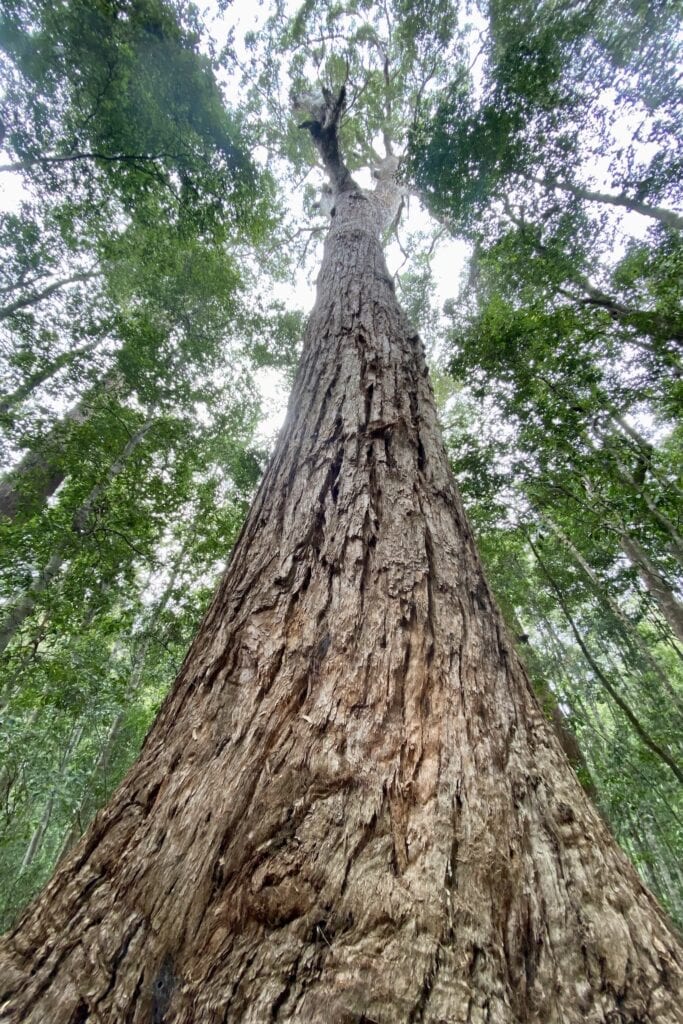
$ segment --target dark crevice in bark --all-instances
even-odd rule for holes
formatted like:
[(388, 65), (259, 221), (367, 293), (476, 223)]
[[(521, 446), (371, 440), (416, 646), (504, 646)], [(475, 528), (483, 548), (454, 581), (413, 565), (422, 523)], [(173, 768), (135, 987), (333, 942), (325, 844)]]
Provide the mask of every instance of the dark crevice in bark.
[(372, 403), (374, 391), (374, 387), (373, 383), (369, 383), (365, 388), (364, 405), (364, 423), (366, 428), (369, 426), (371, 418), (372, 408)]
[(139, 971), (132, 993), (131, 1002), (131, 1006), (136, 1007), (138, 1006), (140, 1000), (145, 974), (145, 967)]
[(374, 838), (376, 831), (377, 819), (377, 815), (373, 814), (372, 818), (367, 823), (362, 830), (358, 841), (347, 860), (340, 890), (340, 897), (344, 896), (351, 870), (358, 864), (365, 849), (370, 841)]
[(109, 994), (115, 988), (119, 969), (126, 957), (129, 949), (135, 937), (143, 927), (145, 923), (143, 920), (136, 920), (129, 930), (124, 936), (123, 940), (110, 962), (109, 969), (109, 980), (107, 986), (97, 1000), (96, 1006), (103, 1002)]
[(420, 416), (418, 407), (417, 392), (412, 388), (409, 392), (410, 410), (412, 427), (414, 435), (417, 453), (417, 468), (420, 473), (424, 473), (426, 464), (426, 455), (424, 446), (420, 434)]
[(437, 945), (428, 968), (425, 974), (418, 1000), (410, 1013), (408, 1020), (409, 1024), (422, 1024), (425, 1018), (435, 980), (439, 972), (441, 960), (440, 953), (440, 944)]
[(282, 666), (286, 648), (284, 646), (279, 647), (268, 666), (263, 689), (264, 693), (267, 693), (276, 679)]
[(446, 870), (444, 883), (449, 890), (454, 891), (458, 889), (458, 854), (460, 843), (459, 838), (460, 818), (462, 810), (462, 797), (457, 793), (454, 799), (453, 824), (453, 833), (449, 855), (446, 864)]
[[(42, 996), (48, 989), (52, 982), (56, 978), (63, 963), (68, 959), (71, 954), (81, 943), (81, 939), (76, 939), (59, 949), (55, 954), (48, 971), (41, 979), (32, 996), (32, 1003), (38, 1006)], [(37, 958), (31, 968), (31, 974), (38, 974), (41, 968), (51, 962), (51, 949), (46, 956)], [(5, 994), (9, 997), (13, 996), (16, 990), (10, 990)]]
[[(247, 975), (258, 953), (254, 952), (246, 961), (243, 969), (234, 983), (231, 993), (226, 1003), (224, 1018), (223, 1019), (225, 1024), (230, 1020), (230, 1012), (233, 1008), (233, 1002), (239, 991), (241, 985), (244, 979)], [(208, 976), (206, 980), (210, 982), (212, 976)], [(231, 1019), (239, 1020), (239, 1015)]]
[(280, 1011), (286, 1004), (297, 981), (297, 977), (301, 960), (301, 954), (295, 960), (286, 978), (284, 987), (273, 1003), (271, 1009), (271, 1021), (277, 1021)]
[(90, 1014), (88, 1007), (85, 1001), (80, 999), (70, 1018), (68, 1024), (87, 1024)]

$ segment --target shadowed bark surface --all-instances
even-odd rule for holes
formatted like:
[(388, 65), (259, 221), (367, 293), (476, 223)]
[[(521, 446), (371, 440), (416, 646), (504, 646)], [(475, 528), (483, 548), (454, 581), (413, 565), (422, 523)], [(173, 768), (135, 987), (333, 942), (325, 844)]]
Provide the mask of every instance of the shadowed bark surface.
[(260, 1024), (267, 1021), (396, 1024), (681, 1022), (681, 950), (661, 912), (591, 807), (543, 715), (490, 596), (444, 453), (421, 343), (399, 309), (378, 239), (388, 206), (346, 179), (338, 192), (318, 288), (286, 425), (220, 589), (136, 765), (0, 951), (0, 1020), (14, 1024), (107, 1022), (185, 1024)]

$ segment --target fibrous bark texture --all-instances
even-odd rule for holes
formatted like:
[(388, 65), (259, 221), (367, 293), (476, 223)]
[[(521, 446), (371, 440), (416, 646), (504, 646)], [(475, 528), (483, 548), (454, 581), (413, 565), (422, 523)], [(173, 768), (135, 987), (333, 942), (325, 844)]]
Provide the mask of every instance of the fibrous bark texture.
[(535, 698), (491, 598), (443, 449), (421, 343), (399, 309), (379, 244), (380, 215), (374, 197), (346, 184), (339, 192), (287, 422), (221, 587), (134, 769), (3, 946), (0, 1020), (20, 1024), (105, 1022), (189, 1024), (264, 1024), (269, 1021), (340, 1024), (462, 1024), (683, 1022), (680, 948), (665, 919), (586, 798)]

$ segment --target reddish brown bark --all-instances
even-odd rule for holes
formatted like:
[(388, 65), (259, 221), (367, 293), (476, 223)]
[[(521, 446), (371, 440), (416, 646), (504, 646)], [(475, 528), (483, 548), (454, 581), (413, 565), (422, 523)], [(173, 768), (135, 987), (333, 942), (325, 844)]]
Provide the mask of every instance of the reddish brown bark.
[(339, 193), (287, 422), (220, 589), (138, 761), (105, 809), (1, 948), (0, 1020), (14, 1024), (114, 1022), (184, 1024), (307, 1022), (401, 1024), (636, 1021), (681, 1022), (681, 950), (664, 917), (587, 800), (535, 698), (491, 598), (443, 449), (421, 343), (399, 309), (380, 248), (378, 203), (348, 182)]

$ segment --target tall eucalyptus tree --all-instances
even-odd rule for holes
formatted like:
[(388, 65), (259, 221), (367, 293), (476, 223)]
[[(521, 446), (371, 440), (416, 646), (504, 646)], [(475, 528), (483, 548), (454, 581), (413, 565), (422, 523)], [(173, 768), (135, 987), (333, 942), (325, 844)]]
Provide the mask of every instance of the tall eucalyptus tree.
[[(395, 222), (402, 202), (394, 145), (410, 106), (414, 57), (446, 61), (449, 50), (437, 33), (420, 35), (412, 14), (379, 26), (364, 7), (321, 12), (309, 4), (287, 30), (294, 56), (319, 32), (325, 47), (339, 34), (356, 50), (350, 73), (365, 73), (353, 98), (360, 114), (343, 125), (346, 87), (304, 93), (305, 56), (294, 70), (295, 104), (327, 175), (326, 205), (330, 218), (315, 307), (308, 323), (287, 420), (221, 585), (134, 768), (1, 948), (4, 988), (0, 1018), (12, 1022), (113, 1020), (224, 1021), (365, 1021), (520, 1020), (608, 1021), (618, 1015), (668, 1022), (681, 1021), (681, 948), (675, 935), (590, 804), (533, 693), (488, 588), (444, 451), (422, 345), (401, 309), (382, 252), (381, 237)], [(360, 188), (345, 157), (344, 144), (372, 155), (371, 124), (386, 129), (374, 190)], [(327, 62), (331, 77), (346, 75), (343, 50)], [(435, 6), (448, 43), (450, 8)]]

